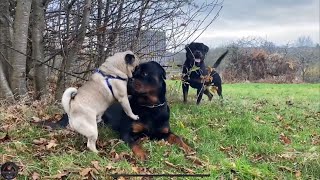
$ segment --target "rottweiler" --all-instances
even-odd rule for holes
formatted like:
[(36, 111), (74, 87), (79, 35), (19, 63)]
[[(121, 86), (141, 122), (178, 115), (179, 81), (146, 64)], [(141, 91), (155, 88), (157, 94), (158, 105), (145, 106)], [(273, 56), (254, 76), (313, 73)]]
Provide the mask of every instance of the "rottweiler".
[(213, 96), (207, 87), (212, 86), (216, 88), (217, 93), (221, 99), (223, 98), (222, 93), (222, 81), (220, 75), (214, 69), (218, 67), (222, 60), (227, 54), (228, 50), (220, 56), (214, 64), (212, 68), (207, 68), (204, 61), (207, 54), (209, 50), (209, 47), (202, 43), (193, 42), (185, 46), (186, 54), (186, 59), (184, 63), (182, 72), (183, 78), (182, 76), (183, 82), (182, 86), (183, 94), (183, 98), (184, 102), (187, 102), (188, 91), (189, 89), (189, 84), (193, 88), (197, 89), (197, 103), (198, 105), (201, 101), (203, 94), (207, 95), (211, 102)]
[[(115, 131), (119, 133), (121, 139), (129, 145), (136, 157), (142, 160), (147, 160), (147, 153), (142, 148), (139, 142), (142, 138), (147, 137), (152, 140), (159, 140), (163, 139), (167, 141), (171, 144), (176, 144), (182, 148), (187, 153), (192, 152), (192, 148), (185, 143), (182, 138), (176, 135), (171, 131), (169, 122), (170, 116), (170, 110), (166, 98), (166, 73), (162, 66), (156, 62), (152, 61), (148, 62), (142, 63), (134, 70), (133, 77), (128, 83), (128, 94), (132, 96), (128, 99), (133, 112), (139, 116), (139, 120), (134, 121), (128, 117), (119, 103), (115, 103), (107, 109), (102, 117), (103, 122), (108, 125)], [(64, 127), (68, 125), (68, 118), (66, 114), (64, 114), (61, 120), (57, 122), (59, 125)]]
[(140, 147), (139, 140), (144, 137), (147, 137), (152, 140), (158, 140), (163, 139), (172, 144), (176, 144), (181, 147), (182, 147), (185, 152), (190, 153), (192, 150), (182, 139), (171, 131), (169, 122), (170, 116), (170, 110), (166, 98), (166, 73), (162, 66), (154, 61), (150, 61), (139, 65), (134, 72), (133, 75), (132, 81), (128, 82), (129, 92), (127, 92), (133, 96), (129, 99), (133, 112), (139, 116), (139, 121), (132, 121), (124, 112), (121, 106), (118, 104), (113, 105), (107, 110), (102, 118), (106, 123), (111, 125), (112, 129), (118, 132), (122, 140), (129, 144), (134, 154), (141, 160), (145, 160), (147, 156), (146, 152)]

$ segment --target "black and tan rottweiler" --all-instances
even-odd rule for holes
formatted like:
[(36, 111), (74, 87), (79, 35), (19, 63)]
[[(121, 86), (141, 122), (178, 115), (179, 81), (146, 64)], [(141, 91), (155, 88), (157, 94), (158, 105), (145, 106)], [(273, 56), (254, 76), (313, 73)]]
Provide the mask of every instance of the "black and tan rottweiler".
[(165, 81), (166, 75), (165, 70), (158, 63), (150, 61), (152, 62), (143, 63), (138, 66), (134, 72), (132, 81), (128, 83), (129, 94), (133, 96), (129, 99), (133, 112), (139, 116), (139, 121), (132, 121), (123, 111), (121, 106), (116, 104), (108, 109), (103, 117), (106, 123), (111, 125), (112, 129), (120, 133), (120, 138), (129, 144), (134, 154), (139, 158), (143, 160), (146, 159), (147, 155), (145, 151), (141, 147), (138, 140), (146, 136), (152, 140), (158, 140), (163, 139), (172, 144), (176, 144), (184, 149), (187, 153), (191, 152), (191, 148), (178, 136), (171, 132), (169, 120), (170, 118), (170, 110), (166, 100), (166, 85)]
[[(102, 117), (103, 121), (119, 134), (121, 139), (127, 143), (131, 148), (133, 152), (139, 159), (144, 160), (147, 158), (147, 153), (144, 151), (139, 143), (142, 138), (147, 137), (152, 140), (159, 140), (163, 139), (172, 144), (176, 144), (182, 148), (187, 153), (192, 152), (192, 149), (178, 136), (173, 133), (170, 128), (170, 110), (166, 98), (166, 85), (165, 81), (166, 75), (165, 71), (161, 65), (155, 62), (151, 61), (150, 62), (142, 63), (136, 68), (133, 74), (133, 78), (128, 83), (128, 94), (131, 95), (129, 101), (133, 112), (139, 116), (139, 120), (135, 121), (129, 118), (123, 110), (121, 105), (118, 103), (111, 105), (106, 111)], [(68, 118), (65, 114), (59, 122), (57, 123), (62, 126), (66, 126), (68, 123)]]
[(188, 91), (190, 86), (193, 88), (197, 89), (197, 103), (198, 105), (201, 101), (203, 94), (206, 94), (210, 101), (213, 96), (207, 87), (210, 86), (214, 86), (221, 99), (222, 97), (222, 81), (220, 76), (215, 70), (219, 65), (228, 52), (228, 50), (220, 56), (214, 64), (212, 68), (207, 68), (204, 61), (207, 54), (209, 50), (209, 47), (202, 43), (194, 42), (185, 46), (186, 54), (186, 61), (184, 62), (182, 74), (183, 84), (182, 83), (183, 96), (184, 102), (187, 102)]

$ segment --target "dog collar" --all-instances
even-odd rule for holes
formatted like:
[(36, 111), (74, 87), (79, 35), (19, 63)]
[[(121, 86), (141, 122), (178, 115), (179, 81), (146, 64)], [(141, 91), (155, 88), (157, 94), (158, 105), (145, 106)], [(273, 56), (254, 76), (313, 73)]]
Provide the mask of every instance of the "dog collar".
[(116, 79), (126, 81), (128, 80), (125, 78), (123, 78), (119, 76), (114, 76), (106, 74), (105, 74), (101, 71), (98, 69), (97, 68), (95, 72), (100, 73), (104, 78), (105, 76), (105, 78), (107, 85), (111, 92), (113, 96), (114, 97), (115, 97), (114, 94), (113, 89), (109, 81), (109, 79)]
[(165, 101), (164, 103), (153, 105), (139, 105), (141, 106), (151, 108), (155, 108), (163, 106), (167, 103)]

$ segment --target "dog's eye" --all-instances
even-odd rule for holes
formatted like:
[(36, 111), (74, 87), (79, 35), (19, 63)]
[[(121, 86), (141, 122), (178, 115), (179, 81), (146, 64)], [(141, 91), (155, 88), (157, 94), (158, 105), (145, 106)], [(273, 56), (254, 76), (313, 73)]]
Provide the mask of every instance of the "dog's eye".
[(147, 76), (148, 75), (145, 71), (143, 74), (143, 76)]

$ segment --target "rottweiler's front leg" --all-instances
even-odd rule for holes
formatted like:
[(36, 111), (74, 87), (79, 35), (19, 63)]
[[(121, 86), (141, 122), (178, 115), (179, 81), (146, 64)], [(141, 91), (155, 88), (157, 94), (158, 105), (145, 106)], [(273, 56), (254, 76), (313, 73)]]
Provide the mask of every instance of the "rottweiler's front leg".
[(136, 140), (130, 133), (126, 133), (126, 134), (121, 135), (121, 139), (127, 143), (136, 157), (141, 160), (144, 161), (147, 159), (147, 154), (143, 149), (140, 144), (139, 139)]
[(136, 142), (130, 145), (130, 146), (132, 150), (132, 151), (137, 158), (143, 161), (145, 161), (147, 158), (147, 153), (146, 153), (138, 142)]
[(200, 87), (202, 88), (197, 89), (197, 104), (198, 106), (200, 102), (201, 102), (204, 91), (204, 89), (203, 91), (204, 87)]
[(182, 148), (185, 152), (185, 153), (189, 154), (194, 151), (192, 149), (192, 148), (183, 141), (182, 138), (170, 132), (169, 131), (167, 135), (165, 136), (168, 136), (164, 139), (166, 140), (171, 144), (175, 144)]
[(189, 84), (187, 83), (183, 83), (182, 86), (183, 94), (183, 98), (184, 102), (187, 102), (188, 91), (189, 89)]

